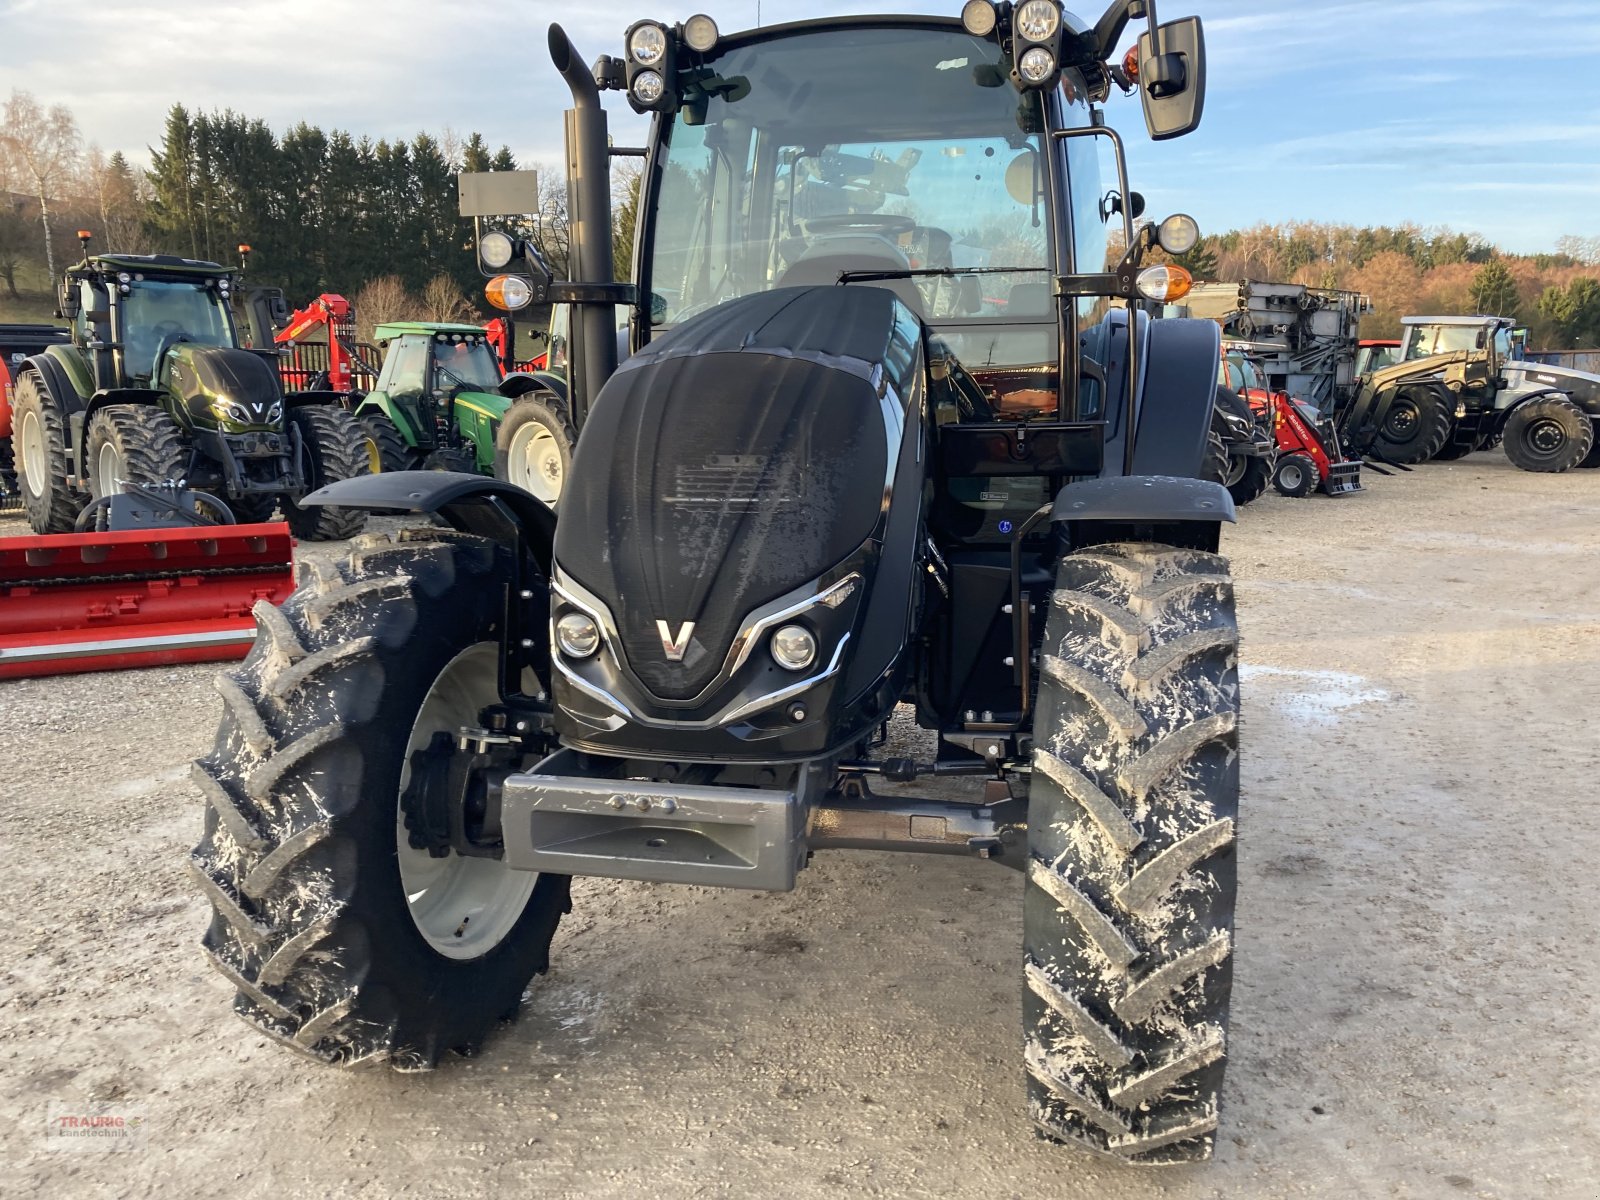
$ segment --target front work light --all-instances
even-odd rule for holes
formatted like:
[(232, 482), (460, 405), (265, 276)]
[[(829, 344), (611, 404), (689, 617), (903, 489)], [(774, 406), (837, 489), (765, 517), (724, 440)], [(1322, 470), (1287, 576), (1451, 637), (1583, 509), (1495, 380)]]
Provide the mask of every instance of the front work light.
[(1161, 222), (1157, 230), (1157, 240), (1162, 249), (1172, 255), (1182, 255), (1194, 248), (1200, 237), (1199, 225), (1194, 218), (1186, 214), (1178, 213), (1168, 217)]
[(1011, 24), (1014, 80), (1024, 88), (1046, 89), (1054, 86), (1059, 76), (1059, 69), (1063, 54), (1064, 24), (1061, 7), (1057, 0), (1026, 0), (1013, 10)]
[[(628, 30), (625, 37), (626, 57), (625, 82), (630, 104), (638, 113), (674, 111), (678, 102), (678, 73), (679, 33), (654, 22), (638, 22)], [(703, 40), (708, 30), (696, 24), (696, 40)], [(705, 17), (705, 24), (714, 36), (716, 26)]]
[(507, 311), (515, 311), (528, 305), (532, 297), (532, 291), (527, 281), (515, 275), (499, 275), (490, 280), (485, 288), (486, 299), (495, 307)]
[(977, 37), (988, 37), (995, 29), (997, 22), (997, 12), (991, 0), (967, 0), (961, 11), (961, 19), (964, 29), (970, 34)]
[(1186, 269), (1173, 265), (1159, 265), (1145, 268), (1138, 273), (1136, 284), (1139, 293), (1148, 300), (1164, 303), (1171, 303), (1187, 295), (1192, 287), (1192, 277)]
[(698, 53), (706, 53), (714, 47), (719, 37), (719, 31), (713, 19), (705, 14), (697, 14), (690, 17), (683, 27), (684, 41), (690, 49)]
[(501, 270), (510, 264), (516, 252), (516, 242), (506, 233), (495, 231), (484, 235), (479, 244), (480, 258), (484, 266), (491, 270)]

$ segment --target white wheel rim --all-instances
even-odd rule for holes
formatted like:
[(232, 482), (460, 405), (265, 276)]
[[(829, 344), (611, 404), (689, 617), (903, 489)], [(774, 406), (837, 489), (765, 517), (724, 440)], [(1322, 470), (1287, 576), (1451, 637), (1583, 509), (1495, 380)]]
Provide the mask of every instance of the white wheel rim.
[(20, 445), (22, 451), (21, 474), (28, 491), (36, 498), (44, 496), (48, 490), (49, 465), (41, 423), (36, 413), (28, 412), (22, 416)]
[(517, 430), (513, 436), (508, 454), (508, 471), (511, 482), (529, 492), (548, 506), (555, 507), (561, 492), (564, 474), (561, 458), (561, 449), (554, 435), (541, 425), (530, 421)]
[[(396, 800), (397, 861), (411, 919), (431, 949), (450, 959), (469, 960), (488, 954), (505, 939), (523, 913), (537, 881), (537, 873), (511, 870), (498, 860), (456, 855), (433, 859), (426, 850), (411, 847), (403, 810)], [(425, 697), (407, 744), (400, 786), (402, 796), (410, 784), (410, 759), (417, 750), (425, 749), (437, 731), (455, 734), (460, 727), (476, 725), (480, 709), (497, 702), (497, 648), (486, 641), (464, 651), (445, 666)]]
[(121, 480), (125, 478), (121, 456), (114, 445), (108, 441), (101, 446), (97, 456), (95, 465), (96, 499), (118, 494)]
[(1303, 483), (1303, 473), (1298, 465), (1289, 465), (1282, 471), (1285, 486), (1290, 490), (1297, 490)]

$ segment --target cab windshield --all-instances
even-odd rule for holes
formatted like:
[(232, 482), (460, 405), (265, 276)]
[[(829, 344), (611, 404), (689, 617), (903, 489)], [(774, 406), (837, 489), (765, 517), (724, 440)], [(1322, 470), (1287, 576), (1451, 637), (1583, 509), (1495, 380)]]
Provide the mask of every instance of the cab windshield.
[(130, 377), (149, 379), (156, 365), (156, 354), (181, 339), (203, 345), (230, 347), (235, 344), (233, 330), (224, 301), (216, 290), (203, 283), (143, 280), (134, 284), (129, 294), (120, 297), (120, 318), (125, 370)]
[[(713, 60), (708, 98), (679, 112), (664, 150), (649, 280), (668, 326), (731, 298), (780, 287), (838, 283), (841, 270), (892, 272), (930, 268), (1004, 270), (999, 273), (881, 280), (930, 324), (989, 325), (1054, 322), (1049, 293), (1049, 207), (1045, 201), (1038, 98), (1022, 98), (1007, 81), (999, 47), (956, 30), (858, 28), (797, 34), (729, 50)], [(1019, 363), (1047, 359), (1037, 338), (1014, 346), (993, 332), (980, 338), (990, 361)]]
[[(1407, 327), (1402, 362), (1459, 351), (1472, 351), (1482, 347), (1487, 342), (1485, 325), (1476, 324), (1440, 324), (1436, 325), (1416, 325)], [(1502, 358), (1508, 357), (1510, 349), (1510, 330), (1505, 328), (1493, 329), (1493, 345)]]
[(498, 390), (501, 378), (492, 350), (485, 339), (478, 339), (456, 342), (441, 340), (436, 342), (433, 356), (434, 372), (433, 389), (447, 393), (465, 390), (487, 392)]

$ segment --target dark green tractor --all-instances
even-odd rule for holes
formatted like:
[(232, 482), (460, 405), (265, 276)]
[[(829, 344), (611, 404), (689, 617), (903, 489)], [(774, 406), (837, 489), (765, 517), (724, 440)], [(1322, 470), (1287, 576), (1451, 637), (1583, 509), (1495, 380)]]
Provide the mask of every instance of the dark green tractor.
[(574, 437), (563, 399), (550, 382), (528, 373), (503, 374), (486, 329), (475, 325), (409, 322), (379, 325), (374, 333), (386, 352), (376, 389), (360, 401), (355, 412), (365, 431), (376, 470), (428, 469), (495, 475), (529, 491), (548, 506), (554, 508), (570, 464)]
[(283, 393), (271, 353), (241, 349), (230, 303), (235, 268), (171, 256), (89, 255), (84, 234), (85, 258), (65, 273), (60, 313), (72, 321), (71, 342), (50, 346), (21, 364), (13, 390), (19, 479), (31, 526), (38, 533), (70, 532), (89, 502), (117, 494), (123, 482), (151, 485), (177, 480), (214, 498), (240, 522), (266, 520), (280, 503), (296, 537), (323, 540), (351, 537), (364, 526), (362, 514), (299, 508), (293, 501), (318, 487), (368, 472), (360, 426), (324, 393)]

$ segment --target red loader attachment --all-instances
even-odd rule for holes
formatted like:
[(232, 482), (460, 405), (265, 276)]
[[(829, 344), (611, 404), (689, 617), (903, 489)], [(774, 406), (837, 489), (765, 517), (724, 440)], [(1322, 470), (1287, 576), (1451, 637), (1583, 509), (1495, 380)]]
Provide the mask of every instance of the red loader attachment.
[(0, 679), (243, 658), (254, 641), (253, 608), (258, 600), (281, 605), (294, 587), (293, 541), (286, 522), (241, 525), (216, 525), (0, 538)]

